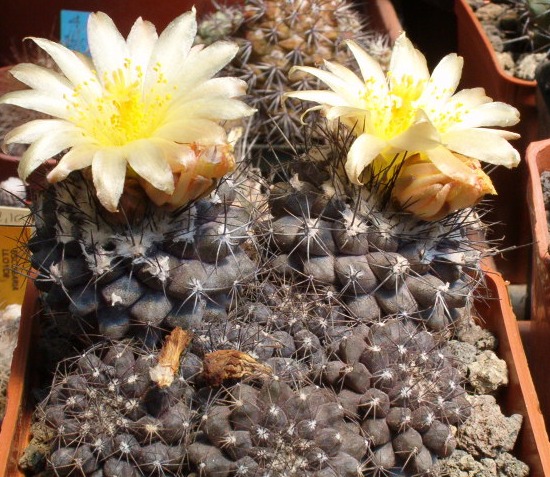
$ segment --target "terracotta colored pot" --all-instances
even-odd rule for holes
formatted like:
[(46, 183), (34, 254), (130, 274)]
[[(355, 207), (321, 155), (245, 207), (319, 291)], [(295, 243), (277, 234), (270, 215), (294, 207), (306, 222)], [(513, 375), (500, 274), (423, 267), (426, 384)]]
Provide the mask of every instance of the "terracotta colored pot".
[(391, 0), (371, 0), (366, 2), (362, 2), (365, 14), (369, 21), (368, 25), (371, 30), (389, 34), (388, 35), (393, 42), (403, 30), (395, 9)]
[(531, 293), (531, 320), (530, 325), (526, 332), (526, 338), (528, 357), (532, 367), (533, 378), (539, 394), (543, 413), (546, 419), (547, 427), (550, 428), (550, 387), (547, 382), (550, 371), (550, 360), (548, 356), (548, 348), (550, 341), (550, 263), (549, 244), (550, 240), (540, 176), (543, 171), (550, 171), (550, 139), (531, 143), (527, 150), (526, 158), (529, 174), (529, 179), (527, 195), (529, 206), (532, 233), (534, 241), (532, 255), (532, 273), (530, 289)]
[[(457, 20), (457, 41), (458, 53), (464, 57), (464, 67), (461, 87), (483, 87), (489, 96), (496, 101), (503, 101), (516, 107), (520, 111), (521, 121), (516, 127), (510, 129), (521, 134), (521, 140), (512, 141), (514, 146), (523, 156), (528, 145), (539, 137), (538, 126), (538, 115), (536, 105), (536, 82), (518, 79), (505, 72), (497, 61), (496, 55), (480, 23), (466, 0), (455, 0), (455, 12)], [(525, 198), (527, 183), (527, 168), (522, 161), (519, 167), (511, 171), (500, 167), (490, 175), (499, 194), (494, 206), (494, 211), (487, 218), (486, 222), (501, 222), (494, 226), (490, 238), (499, 238), (504, 235), (505, 239), (500, 248), (519, 246), (524, 246), (518, 250), (505, 253), (502, 259), (497, 257), (496, 262), (505, 279), (515, 283), (526, 283), (528, 274), (529, 248), (525, 246), (531, 242), (527, 204)]]
[(543, 416), (539, 404), (539, 400), (536, 392), (520, 334), (517, 321), (512, 309), (506, 285), (500, 274), (493, 272), (487, 272), (487, 284), (493, 299), (477, 302), (477, 309), (480, 314), (480, 325), (492, 332), (498, 338), (499, 346), (497, 352), (500, 358), (505, 360), (508, 366), (509, 378), (509, 384), (499, 395), (499, 404), (506, 415), (517, 413), (524, 417), (523, 426), (515, 447), (515, 456), (528, 464), (530, 468), (530, 477), (550, 477), (550, 445)]
[[(487, 284), (492, 298), (478, 302), (477, 307), (481, 324), (497, 336), (499, 343), (499, 356), (507, 362), (509, 374), (509, 385), (499, 395), (499, 402), (505, 414), (519, 413), (525, 418), (515, 450), (515, 456), (527, 463), (531, 470), (530, 477), (550, 477), (550, 446), (521, 340), (518, 327), (509, 300), (506, 286), (501, 276), (494, 272), (488, 272)], [(28, 393), (30, 388), (29, 381), (32, 377), (32, 349), (33, 327), (37, 321), (37, 295), (34, 286), (29, 285), (24, 306), (18, 345), (14, 357), (8, 391), (8, 405), (7, 412), (0, 435), (0, 477), (24, 477), (17, 469), (18, 459), (28, 442), (30, 429), (32, 410)]]
[(29, 394), (32, 367), (33, 349), (32, 345), (33, 331), (37, 322), (36, 318), (39, 313), (38, 293), (33, 283), (29, 280), (26, 290), (22, 310), (17, 345), (13, 354), (10, 376), (7, 389), (7, 403), (5, 415), (0, 430), (0, 475), (8, 477), (21, 475), (17, 470), (17, 462), (21, 449), (25, 448), (29, 440), (29, 434), (33, 409)]

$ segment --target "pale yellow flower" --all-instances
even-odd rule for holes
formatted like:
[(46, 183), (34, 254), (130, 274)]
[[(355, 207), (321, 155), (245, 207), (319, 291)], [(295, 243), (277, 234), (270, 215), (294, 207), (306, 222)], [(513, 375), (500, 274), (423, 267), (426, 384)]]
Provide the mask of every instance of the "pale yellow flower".
[(16, 105), (50, 115), (52, 119), (35, 120), (14, 129), (5, 137), (5, 145), (16, 143), (30, 144), (20, 162), (19, 173), (23, 181), (45, 161), (61, 153), (63, 157), (47, 177), (52, 182), (63, 180), (73, 171), (90, 167), (98, 197), (103, 206), (110, 211), (116, 211), (127, 173), (139, 176), (159, 193), (172, 195), (185, 176), (199, 170), (212, 175), (202, 178), (209, 182), (224, 175), (235, 163), (230, 159), (216, 162), (217, 167), (196, 166), (206, 157), (196, 151), (228, 146), (227, 135), (219, 121), (236, 119), (252, 114), (254, 110), (236, 98), (246, 92), (246, 83), (233, 77), (213, 78), (236, 54), (238, 46), (230, 42), (217, 42), (207, 47), (193, 47), (197, 27), (194, 9), (177, 18), (158, 36), (153, 24), (140, 18), (134, 24), (127, 39), (123, 38), (111, 19), (102, 12), (92, 14), (87, 25), (91, 60), (47, 39), (31, 38), (53, 58), (61, 73), (30, 64), (20, 64), (11, 70), (12, 74), (32, 89), (8, 93), (0, 99), (0, 103)]
[(424, 56), (415, 49), (404, 33), (396, 39), (387, 76), (382, 70), (379, 64), (353, 41), (346, 42), (359, 66), (361, 78), (349, 69), (337, 63), (325, 62), (326, 70), (296, 65), (294, 70), (314, 75), (326, 84), (331, 90), (294, 91), (286, 96), (319, 103), (318, 109), (330, 120), (338, 120), (351, 129), (356, 137), (349, 151), (345, 167), (349, 178), (354, 184), (361, 184), (361, 174), (376, 159), (388, 164), (397, 157), (399, 161), (408, 155), (422, 153), (443, 173), (474, 186), (476, 179), (470, 169), (455, 157), (456, 153), (481, 161), (510, 168), (519, 165), (519, 153), (507, 142), (520, 136), (510, 132), (488, 128), (493, 126), (508, 127), (519, 122), (519, 113), (515, 108), (500, 102), (494, 102), (487, 96), (482, 88), (466, 89), (455, 93), (461, 76), (463, 60), (454, 53), (443, 58), (430, 76)]

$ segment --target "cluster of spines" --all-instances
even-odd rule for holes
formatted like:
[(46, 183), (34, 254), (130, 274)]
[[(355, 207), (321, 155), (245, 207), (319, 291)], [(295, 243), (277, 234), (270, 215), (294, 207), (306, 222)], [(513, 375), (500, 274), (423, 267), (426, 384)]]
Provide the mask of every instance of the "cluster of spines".
[(187, 327), (185, 320), (200, 320), (198, 303), (220, 301), (244, 280), (254, 276), (257, 266), (240, 245), (250, 239), (251, 211), (236, 201), (235, 184), (223, 184), (209, 197), (200, 200), (187, 209), (169, 212), (155, 208), (129, 211), (122, 220), (98, 213), (98, 209), (84, 205), (93, 199), (82, 177), (78, 176), (47, 190), (35, 204), (37, 220), (36, 234), (29, 243), (33, 268), (38, 272), (35, 282), (43, 293), (44, 301), (53, 312), (61, 313), (66, 309), (73, 317), (86, 325), (87, 332), (113, 339), (136, 336), (152, 346), (158, 343), (164, 331), (178, 325)]
[[(147, 475), (173, 475), (183, 467), (186, 446), (189, 442), (191, 431), (197, 418), (192, 402), (192, 392), (190, 386), (193, 381), (193, 375), (188, 375), (185, 380), (182, 373), (169, 387), (160, 388), (151, 380), (149, 370), (158, 362), (155, 353), (147, 353), (129, 341), (96, 345), (69, 362), (63, 363), (57, 373), (48, 397), (39, 407), (39, 417), (53, 432), (52, 451), (48, 458), (49, 466), (58, 476), (81, 475), (103, 475), (107, 477)], [(189, 372), (192, 366), (187, 366), (185, 371)]]
[(218, 10), (203, 19), (198, 29), (202, 41), (208, 42), (218, 39), (221, 31), (223, 36), (237, 42), (240, 46), (239, 54), (228, 68), (229, 74), (245, 79), (249, 85), (249, 95), (251, 104), (258, 109), (255, 120), (254, 135), (260, 136), (266, 144), (285, 145), (284, 137), (303, 142), (301, 115), (303, 111), (298, 102), (289, 102), (284, 108), (281, 103), (284, 93), (292, 90), (317, 89), (319, 84), (314, 78), (302, 74), (289, 80), (289, 70), (296, 65), (316, 66), (324, 60), (336, 61), (343, 64), (350, 63), (350, 56), (343, 44), (344, 40), (352, 37), (357, 41), (368, 46), (372, 53), (380, 57), (388, 56), (389, 46), (383, 38), (367, 33), (360, 13), (346, 0), (315, 0), (282, 2), (275, 0), (246, 0), (243, 10), (218, 6)]

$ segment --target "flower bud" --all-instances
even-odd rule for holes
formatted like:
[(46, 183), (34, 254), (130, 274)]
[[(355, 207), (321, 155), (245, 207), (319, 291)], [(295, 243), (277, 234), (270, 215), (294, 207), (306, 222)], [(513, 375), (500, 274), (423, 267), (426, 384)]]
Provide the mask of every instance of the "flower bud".
[(143, 188), (151, 200), (158, 206), (165, 205), (175, 208), (183, 206), (190, 202), (206, 195), (215, 187), (217, 181), (235, 168), (235, 158), (230, 144), (204, 147), (194, 144), (181, 154), (181, 168), (173, 168), (175, 188), (173, 194), (167, 194), (155, 188), (145, 180), (141, 181)]
[(419, 154), (415, 154), (404, 161), (392, 190), (392, 198), (400, 207), (424, 220), (433, 221), (441, 219), (455, 211), (474, 206), (482, 199), (485, 194), (497, 194), (488, 175), (483, 172), (479, 161), (458, 154), (454, 155), (471, 170), (471, 175), (466, 182), (462, 174), (453, 177), (440, 171), (433, 162)]

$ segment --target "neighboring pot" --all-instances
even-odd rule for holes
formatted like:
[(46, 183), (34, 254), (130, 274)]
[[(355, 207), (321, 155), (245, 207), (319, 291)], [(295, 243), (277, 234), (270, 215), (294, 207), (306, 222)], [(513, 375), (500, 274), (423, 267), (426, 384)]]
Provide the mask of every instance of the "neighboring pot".
[(531, 321), (526, 334), (526, 340), (528, 357), (532, 367), (533, 378), (539, 394), (543, 413), (546, 419), (547, 425), (550, 429), (550, 388), (548, 384), (548, 378), (550, 371), (550, 361), (548, 357), (548, 347), (550, 343), (550, 261), (549, 246), (550, 238), (541, 182), (541, 172), (550, 171), (550, 140), (543, 140), (531, 144), (527, 150), (526, 159), (529, 172), (528, 198), (533, 240), (531, 288)]
[[(499, 63), (490, 42), (467, 0), (455, 0), (455, 11), (457, 23), (457, 42), (458, 54), (464, 58), (464, 66), (461, 87), (483, 87), (492, 99), (510, 104), (520, 110), (521, 122), (515, 127), (509, 129), (521, 134), (521, 139), (511, 142), (523, 157), (528, 145), (539, 138), (538, 119), (536, 104), (536, 82), (519, 79), (505, 72)], [(527, 185), (527, 168), (522, 161), (519, 167), (511, 171), (500, 167), (490, 175), (500, 195), (494, 204), (494, 211), (486, 218), (486, 222), (501, 222), (492, 226), (493, 232), (489, 238), (497, 239), (505, 235), (505, 240), (498, 248), (521, 246), (519, 249), (505, 253), (502, 259), (497, 256), (496, 264), (506, 280), (515, 283), (526, 283), (528, 274), (529, 249), (526, 245), (530, 244), (529, 219), (525, 197)]]

